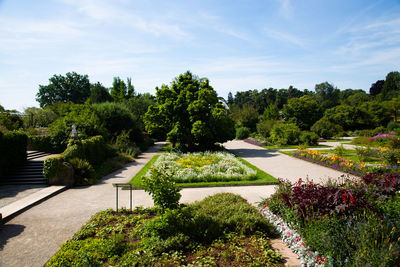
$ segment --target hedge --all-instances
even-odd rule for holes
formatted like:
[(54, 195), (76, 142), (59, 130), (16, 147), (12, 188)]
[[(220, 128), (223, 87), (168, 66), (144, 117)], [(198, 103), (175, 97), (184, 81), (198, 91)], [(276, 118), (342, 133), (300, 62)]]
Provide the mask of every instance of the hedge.
[(26, 161), (27, 157), (26, 148), (27, 150), (27, 135), (24, 133), (16, 131), (0, 131), (0, 176), (7, 174), (11, 170), (16, 168), (21, 165)]
[(79, 158), (88, 161), (91, 165), (95, 166), (99, 165), (103, 162), (108, 158), (115, 156), (116, 152), (105, 142), (103, 136), (95, 136), (88, 139), (80, 140), (76, 140), (72, 139), (69, 143), (67, 148), (62, 154), (66, 161), (70, 162), (69, 161), (74, 158)]

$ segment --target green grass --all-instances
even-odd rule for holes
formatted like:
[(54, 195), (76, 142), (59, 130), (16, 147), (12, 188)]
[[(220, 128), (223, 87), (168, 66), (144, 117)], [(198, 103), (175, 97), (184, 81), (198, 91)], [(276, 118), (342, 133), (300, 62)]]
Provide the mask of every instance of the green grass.
[(143, 187), (142, 182), (142, 176), (144, 176), (150, 168), (153, 165), (160, 155), (155, 155), (133, 178), (128, 182), (132, 184), (133, 184), (135, 188), (141, 188)]
[[(282, 146), (276, 145), (272, 145), (270, 146), (263, 146), (263, 148), (268, 149), (296, 149), (301, 145), (290, 145)], [(319, 148), (326, 147), (330, 147), (332, 146), (324, 145), (317, 145), (313, 146), (305, 146), (308, 148)]]
[[(227, 186), (250, 185), (277, 184), (278, 180), (272, 176), (246, 161), (240, 157), (236, 157), (239, 161), (257, 172), (257, 180), (226, 181), (220, 182), (207, 182), (185, 183), (179, 183), (178, 186), (181, 187), (204, 187)], [(155, 162), (160, 155), (156, 155), (133, 177), (129, 183), (133, 184), (135, 188), (140, 189), (138, 188), (143, 188), (142, 182), (142, 178), (147, 172)]]

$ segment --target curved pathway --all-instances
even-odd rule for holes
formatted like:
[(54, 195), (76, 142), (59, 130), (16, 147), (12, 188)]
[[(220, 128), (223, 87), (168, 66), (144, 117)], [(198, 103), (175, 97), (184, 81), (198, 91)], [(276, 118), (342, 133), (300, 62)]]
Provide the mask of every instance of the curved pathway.
[(307, 177), (315, 182), (323, 182), (329, 179), (337, 179), (345, 174), (327, 167), (325, 167), (315, 164), (280, 153), (276, 150), (270, 150), (238, 140), (235, 140), (224, 143), (224, 147), (233, 153), (243, 158), (252, 164), (275, 177), (289, 180), (292, 182), (297, 182), (301, 177), (304, 181)]
[[(91, 186), (71, 188), (35, 206), (14, 218), (0, 228), (0, 266), (43, 266), (54, 253), (58, 251), (60, 245), (72, 237), (89, 218), (98, 211), (109, 208), (115, 208), (115, 190), (111, 183), (124, 183), (129, 181), (157, 152), (161, 148), (162, 142), (157, 144), (141, 155), (136, 161), (127, 165), (123, 168), (103, 178), (99, 184)], [(284, 155), (274, 150), (268, 150), (240, 141), (231, 141), (224, 144), (227, 149), (245, 159), (254, 165), (278, 178), (285, 178), (295, 182), (301, 177), (308, 177), (318, 181), (323, 179), (340, 177), (342, 173)], [(267, 185), (261, 186), (217, 187), (209, 188), (188, 188), (181, 191), (182, 195), (181, 202), (191, 202), (202, 199), (207, 196), (220, 192), (230, 192), (240, 194), (253, 204), (272, 194), (275, 186)], [(142, 190), (134, 190), (133, 195), (133, 206), (152, 206), (153, 203), (150, 196)], [(129, 191), (120, 192), (120, 206), (129, 207)], [(291, 264), (296, 266), (296, 261)]]

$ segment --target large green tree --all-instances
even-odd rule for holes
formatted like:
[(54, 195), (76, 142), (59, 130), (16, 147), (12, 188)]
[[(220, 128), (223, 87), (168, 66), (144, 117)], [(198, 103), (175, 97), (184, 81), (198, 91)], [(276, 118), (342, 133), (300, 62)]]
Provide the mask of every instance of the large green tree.
[(147, 132), (160, 138), (165, 137), (175, 145), (178, 144), (182, 150), (212, 149), (216, 142), (224, 142), (234, 138), (235, 134), (234, 125), (233, 121), (227, 113), (224, 107), (218, 100), (217, 94), (210, 85), (208, 79), (200, 79), (188, 71), (174, 79), (170, 86), (162, 85), (161, 88), (156, 87), (156, 104), (150, 107), (145, 116), (145, 121)]
[(400, 90), (400, 72), (396, 71), (394, 71), (387, 74), (387, 75), (380, 94), (379, 95), (379, 99), (382, 100), (390, 100), (399, 96)]
[(338, 89), (333, 85), (327, 82), (322, 82), (324, 83), (316, 84), (315, 86), (315, 90), (316, 94), (315, 95), (317, 100), (320, 104), (321, 105), (323, 110), (325, 110), (333, 107), (339, 104), (339, 100), (340, 90)]
[(308, 130), (315, 122), (319, 120), (322, 116), (321, 108), (318, 102), (311, 96), (307, 95), (299, 98), (293, 98), (289, 99), (287, 104), (284, 105), (282, 112), (284, 119), (287, 121), (294, 123), (303, 130)]
[(89, 98), (89, 102), (92, 103), (98, 103), (109, 102), (113, 101), (113, 99), (110, 94), (107, 88), (103, 86), (100, 82), (98, 82), (94, 84), (91, 84), (91, 93)]
[(127, 82), (126, 83), (121, 79), (118, 77), (114, 77), (113, 84), (113, 85), (110, 91), (111, 97), (115, 100), (113, 101), (120, 102), (124, 100), (124, 99), (128, 99), (134, 96), (135, 94), (134, 86), (132, 84), (131, 78), (127, 78)]
[(36, 101), (38, 101), (41, 107), (44, 107), (59, 102), (63, 102), (84, 103), (90, 95), (90, 84), (89, 79), (87, 75), (81, 75), (74, 72), (68, 72), (65, 76), (59, 75), (53, 75), (49, 80), (49, 85), (39, 85), (39, 91), (36, 96)]

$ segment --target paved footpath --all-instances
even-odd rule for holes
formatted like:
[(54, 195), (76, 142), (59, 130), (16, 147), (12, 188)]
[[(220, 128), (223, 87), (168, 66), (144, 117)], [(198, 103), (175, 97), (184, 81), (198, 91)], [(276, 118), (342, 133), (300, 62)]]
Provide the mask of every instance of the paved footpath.
[[(115, 208), (115, 190), (111, 183), (124, 183), (129, 181), (157, 152), (163, 144), (158, 143), (144, 153), (134, 162), (127, 165), (122, 169), (107, 176), (98, 184), (91, 186), (72, 188), (55, 196), (24, 212), (0, 227), (0, 266), (43, 266), (53, 254), (57, 252), (60, 245), (70, 238), (97, 211), (109, 208)], [(231, 141), (224, 144), (226, 148), (247, 160), (261, 169), (276, 177), (285, 178), (295, 181), (300, 177), (320, 178), (331, 177), (339, 177), (342, 173), (281, 154), (279, 152), (267, 150), (241, 141)], [(181, 190), (183, 202), (191, 202), (202, 199), (207, 196), (220, 192), (230, 192), (240, 194), (251, 203), (255, 203), (270, 195), (274, 192), (274, 186), (241, 186), (237, 187), (191, 188)], [(133, 206), (153, 206), (152, 198), (142, 190), (134, 190), (133, 195)], [(129, 207), (129, 191), (120, 192), (120, 206)]]
[(269, 150), (238, 140), (234, 140), (226, 143), (223, 145), (231, 152), (243, 158), (255, 166), (277, 178), (281, 178), (296, 182), (301, 177), (304, 181), (307, 177), (311, 180), (318, 182), (326, 181), (330, 178), (335, 179), (345, 174), (330, 168), (321, 166), (280, 153), (276, 150)]

